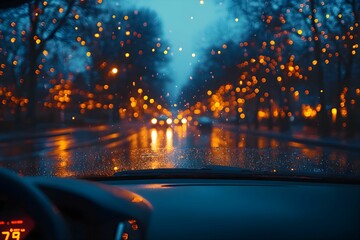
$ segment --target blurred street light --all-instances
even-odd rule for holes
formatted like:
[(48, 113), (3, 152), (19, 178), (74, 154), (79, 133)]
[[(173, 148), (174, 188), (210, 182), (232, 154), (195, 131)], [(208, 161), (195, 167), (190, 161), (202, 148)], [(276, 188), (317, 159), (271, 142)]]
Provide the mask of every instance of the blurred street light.
[(111, 73), (113, 74), (117, 74), (118, 72), (118, 68), (114, 67), (113, 69), (112, 67)]

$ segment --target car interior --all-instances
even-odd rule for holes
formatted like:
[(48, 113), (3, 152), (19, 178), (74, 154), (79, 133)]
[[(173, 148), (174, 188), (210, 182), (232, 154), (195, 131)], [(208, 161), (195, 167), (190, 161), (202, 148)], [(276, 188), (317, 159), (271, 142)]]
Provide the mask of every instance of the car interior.
[(250, 177), (222, 179), (208, 177), (175, 175), (169, 178), (168, 173), (160, 174), (158, 178), (136, 178), (126, 175), (113, 178), (83, 179), (72, 179), (49, 177), (19, 177), (8, 170), (0, 169), (1, 186), (1, 230), (3, 239), (175, 239), (359, 239), (360, 205), (360, 188), (358, 182), (342, 183), (320, 178), (276, 179), (271, 181), (262, 177)]

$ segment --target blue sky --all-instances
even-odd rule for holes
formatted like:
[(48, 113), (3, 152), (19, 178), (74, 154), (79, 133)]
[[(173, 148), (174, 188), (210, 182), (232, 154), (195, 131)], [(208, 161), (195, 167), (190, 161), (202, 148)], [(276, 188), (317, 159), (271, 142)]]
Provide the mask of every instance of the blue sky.
[(145, 7), (154, 10), (162, 21), (164, 37), (169, 43), (170, 51), (172, 58), (169, 68), (165, 70), (167, 74), (171, 74), (173, 81), (171, 85), (170, 99), (175, 100), (180, 91), (182, 86), (188, 81), (191, 75), (193, 67), (200, 61), (201, 50), (210, 44), (214, 44), (214, 37), (209, 34), (211, 27), (218, 28), (217, 22), (227, 17), (227, 8), (221, 3), (211, 0), (181, 0), (177, 1), (169, 0), (138, 0), (132, 3), (138, 8)]

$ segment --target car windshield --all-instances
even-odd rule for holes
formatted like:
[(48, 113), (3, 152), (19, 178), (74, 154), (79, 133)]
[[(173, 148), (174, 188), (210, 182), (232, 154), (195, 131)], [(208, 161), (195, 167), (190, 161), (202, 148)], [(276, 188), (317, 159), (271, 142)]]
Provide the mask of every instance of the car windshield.
[(359, 37), (360, 2), (356, 0), (184, 0), (178, 1), (152, 0), (30, 0), (1, 2), (0, 17), (0, 166), (11, 169), (22, 175), (67, 176), (110, 176), (123, 171), (162, 169), (200, 169), (213, 165), (265, 174), (292, 176), (306, 176), (315, 175), (323, 177), (360, 178), (360, 70)]

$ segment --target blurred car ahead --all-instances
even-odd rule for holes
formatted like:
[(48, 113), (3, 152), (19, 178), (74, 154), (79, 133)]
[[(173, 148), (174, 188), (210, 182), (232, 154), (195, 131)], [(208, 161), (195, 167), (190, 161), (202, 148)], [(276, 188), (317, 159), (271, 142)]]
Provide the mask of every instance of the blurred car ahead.
[(164, 127), (168, 127), (172, 126), (173, 121), (172, 118), (165, 115), (160, 115), (160, 116), (156, 118), (152, 118), (151, 121), (152, 125), (155, 126)]
[(213, 126), (213, 122), (211, 118), (204, 116), (200, 117), (199, 117), (196, 122), (197, 122), (196, 126), (200, 129), (208, 130), (212, 129)]

